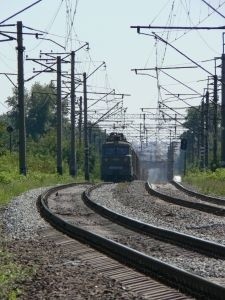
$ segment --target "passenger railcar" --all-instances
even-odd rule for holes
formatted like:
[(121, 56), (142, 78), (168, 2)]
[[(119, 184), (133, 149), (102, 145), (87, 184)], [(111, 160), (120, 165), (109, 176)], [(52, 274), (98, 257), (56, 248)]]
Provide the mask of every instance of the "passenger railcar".
[(111, 133), (102, 147), (101, 175), (101, 179), (105, 181), (111, 181), (115, 182), (124, 181), (130, 181), (139, 178), (139, 162), (138, 157), (132, 146), (125, 138), (123, 134), (119, 133)]

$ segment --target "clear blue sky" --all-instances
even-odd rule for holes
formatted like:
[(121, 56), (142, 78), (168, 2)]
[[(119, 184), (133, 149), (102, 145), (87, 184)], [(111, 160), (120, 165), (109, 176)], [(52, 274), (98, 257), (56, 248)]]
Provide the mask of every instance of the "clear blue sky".
[[(130, 25), (173, 25), (184, 26), (197, 25), (200, 21), (202, 26), (224, 26), (224, 18), (215, 13), (200, 0), (160, 0), (156, 1), (142, 0), (116, 0), (112, 1), (102, 0), (81, 0), (77, 1), (63, 0), (44, 0), (32, 8), (7, 22), (12, 23), (21, 20), (24, 25), (49, 32), (52, 34), (44, 37), (53, 39), (62, 45), (66, 44), (68, 29), (76, 5), (77, 3), (76, 13), (74, 17), (73, 28), (70, 36), (74, 40), (67, 43), (67, 51), (73, 50), (80, 46), (83, 40), (90, 43), (90, 55), (84, 51), (80, 51), (77, 56), (78, 63), (76, 68), (77, 72), (90, 72), (104, 60), (107, 65), (107, 72), (103, 71), (97, 72), (90, 82), (98, 91), (114, 89), (118, 92), (131, 94), (131, 97), (125, 98), (124, 103), (130, 113), (140, 113), (140, 107), (156, 107), (158, 98), (156, 80), (148, 76), (138, 76), (129, 70), (133, 68), (156, 67), (156, 61), (158, 66), (190, 65), (191, 63), (168, 46), (159, 41), (156, 43), (153, 37), (138, 35), (135, 29), (130, 29)], [(180, 50), (198, 62), (220, 56), (222, 51), (222, 31), (190, 31), (178, 39), (184, 31), (175, 31), (168, 33), (162, 30), (153, 30), (164, 37)], [(207, 78), (208, 74), (198, 69), (190, 70), (174, 70), (168, 71), (169, 74), (189, 84), (194, 89), (201, 93), (206, 85), (204, 81), (196, 82)], [(1, 43), (0, 54), (0, 66), (1, 72), (17, 72), (16, 59), (16, 41)], [(39, 51), (62, 50), (52, 43), (37, 40), (33, 37), (24, 36), (25, 55), (32, 57), (38, 57)], [(35, 0), (15, 1), (17, 0), (6, 1), (0, 0), (0, 20), (3, 20), (14, 13), (35, 2)], [(189, 93), (190, 91), (179, 85), (173, 80), (160, 73), (159, 84), (175, 93)], [(11, 93), (11, 83), (1, 75), (1, 85), (0, 112), (8, 111), (3, 102)], [(29, 62), (25, 62), (25, 78), (32, 76), (32, 67), (40, 68)], [(216, 8), (220, 6), (219, 11), (225, 14), (225, 5), (221, 5), (225, 2), (221, 0), (208, 1)], [(208, 70), (214, 74), (214, 62), (200, 63)], [(47, 82), (54, 78), (44, 75), (36, 79), (42, 82)], [(175, 106), (183, 106), (182, 102), (173, 104)], [(26, 84), (27, 89), (35, 81)], [(162, 91), (162, 99), (168, 97)], [(196, 100), (192, 105), (198, 104), (200, 100)], [(71, 11), (70, 16), (65, 11)], [(153, 70), (150, 74), (156, 76)], [(16, 30), (9, 27), (8, 30)]]

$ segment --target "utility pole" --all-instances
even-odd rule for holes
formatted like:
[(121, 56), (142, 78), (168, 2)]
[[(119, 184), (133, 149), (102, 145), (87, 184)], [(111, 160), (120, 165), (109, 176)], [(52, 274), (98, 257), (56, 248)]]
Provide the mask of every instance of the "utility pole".
[(201, 108), (201, 118), (200, 122), (201, 120), (200, 129), (200, 169), (204, 169), (205, 167), (205, 160), (204, 162), (205, 154), (204, 156), (205, 151), (204, 134), (204, 98), (202, 99)]
[(26, 168), (26, 138), (25, 117), (24, 96), (24, 68), (23, 53), (25, 48), (23, 46), (23, 31), (22, 33), (23, 26), (21, 21), (17, 21), (17, 40), (18, 62), (18, 98), (19, 120), (19, 170), (20, 174), (22, 174), (26, 176), (27, 171)]
[[(92, 127), (88, 127), (88, 139), (89, 145), (92, 145), (93, 142), (92, 137)], [(89, 148), (89, 150), (90, 150), (90, 149)]]
[(145, 112), (143, 115), (143, 131), (145, 134), (145, 127), (146, 129), (145, 124)]
[(146, 146), (148, 146), (148, 129), (146, 127)]
[(82, 125), (82, 97), (80, 97), (79, 100), (79, 119), (78, 124), (79, 122), (78, 126), (79, 134), (79, 146), (81, 146), (81, 141)]
[(142, 152), (142, 123), (140, 123), (140, 138), (141, 150)]
[(174, 144), (171, 140), (171, 139), (170, 137), (170, 141), (169, 145), (168, 150), (167, 156), (168, 154), (167, 170), (167, 177), (168, 181), (172, 181), (173, 180), (174, 172)]
[(72, 51), (71, 54), (71, 145), (70, 164), (70, 174), (71, 176), (75, 176), (76, 174), (76, 159), (75, 140), (75, 78), (74, 74), (75, 66), (75, 51)]
[[(62, 62), (66, 63), (68, 62), (64, 59), (71, 55), (71, 53), (58, 53), (60, 52), (52, 53), (54, 52), (47, 53), (43, 53), (42, 51), (41, 55), (46, 55), (51, 57), (49, 58), (40, 58), (42, 57), (35, 59), (31, 58), (26, 60), (31, 60), (40, 65), (44, 67), (44, 70), (39, 71), (35, 71), (33, 72), (37, 74), (26, 80), (28, 81), (32, 79), (43, 72), (56, 72), (57, 76), (56, 82), (57, 82), (56, 92), (57, 96), (56, 104), (57, 108), (56, 115), (57, 120), (56, 133), (56, 165), (57, 173), (61, 175), (62, 175), (63, 172), (62, 167), (62, 93), (61, 80), (62, 76), (68, 78), (62, 74), (66, 72), (62, 72), (61, 67)], [(63, 54), (67, 54), (67, 56), (62, 58), (60, 55), (65, 55)], [(54, 68), (55, 64), (58, 67)], [(55, 61), (55, 56), (53, 55), (57, 55)], [(49, 61), (50, 63), (51, 61), (50, 66), (49, 65)]]
[(221, 86), (222, 92), (221, 109), (221, 167), (225, 167), (225, 55), (223, 52), (222, 57), (222, 69), (221, 80), (222, 88)]
[(61, 176), (63, 172), (62, 171), (62, 111), (61, 92), (61, 56), (57, 56), (57, 173)]
[(213, 162), (214, 168), (216, 168), (218, 164), (217, 157), (217, 151), (218, 147), (217, 140), (218, 131), (217, 111), (217, 104), (218, 100), (217, 89), (218, 79), (217, 75), (214, 75), (214, 85), (213, 102), (214, 107), (213, 124), (214, 129), (213, 144)]
[(175, 128), (174, 126), (175, 134), (175, 138), (176, 140), (177, 128), (177, 114), (175, 114), (175, 119), (174, 117), (175, 123)]
[(85, 72), (83, 74), (83, 89), (84, 107), (84, 166), (85, 180), (89, 181), (90, 177), (89, 176), (89, 159), (88, 136), (87, 119), (87, 81), (87, 76)]
[(206, 96), (205, 111), (205, 167), (208, 168), (208, 144), (209, 128), (209, 93), (207, 89), (206, 93), (205, 98)]

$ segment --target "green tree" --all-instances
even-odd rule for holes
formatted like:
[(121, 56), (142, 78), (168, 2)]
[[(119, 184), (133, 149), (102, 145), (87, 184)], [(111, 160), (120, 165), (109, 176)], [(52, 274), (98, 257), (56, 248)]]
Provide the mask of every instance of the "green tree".
[(199, 129), (201, 125), (201, 117), (200, 106), (199, 109), (198, 109), (194, 107), (190, 107), (187, 112), (186, 121), (184, 123), (184, 128), (185, 126), (188, 130), (189, 131), (196, 135), (199, 131)]
[[(27, 135), (32, 137), (33, 139), (37, 139), (41, 135), (47, 132), (50, 128), (56, 124), (56, 98), (55, 91), (54, 87), (50, 84), (41, 85), (41, 84), (37, 82), (31, 87), (31, 91), (29, 92), (25, 89), (25, 95), (24, 99), (26, 122), (26, 131)], [(17, 90), (13, 88), (13, 96), (7, 98), (6, 102), (11, 109), (8, 113), (8, 116), (12, 125), (16, 129), (18, 129), (18, 109)]]
[[(199, 166), (199, 156), (201, 136), (202, 129), (201, 118), (201, 110), (200, 105), (198, 109), (193, 107), (188, 109), (186, 119), (184, 123), (184, 127), (188, 130), (182, 134), (180, 138), (186, 138), (188, 147), (187, 148), (187, 159), (190, 165), (195, 166), (193, 167)], [(207, 134), (208, 134), (208, 139), (209, 161), (209, 166), (215, 164), (213, 161), (213, 151), (214, 125), (214, 121), (213, 117), (215, 108), (213, 103), (210, 103), (208, 110), (209, 110), (208, 123), (209, 126)], [(204, 106), (204, 128), (205, 130), (206, 119), (205, 110)], [(218, 135), (217, 140), (219, 141), (220, 132), (220, 128), (218, 125)], [(218, 113), (218, 120), (220, 117), (220, 112), (217, 107)], [(218, 143), (218, 150), (220, 150), (220, 143)], [(206, 133), (204, 130), (204, 138)], [(219, 152), (218, 155), (219, 157)]]
[[(55, 171), (56, 163), (56, 128), (57, 124), (56, 105), (56, 88), (50, 84), (41, 84), (37, 82), (32, 86), (30, 91), (25, 90), (25, 109), (27, 142), (28, 168), (30, 163), (34, 164), (37, 161), (46, 161), (45, 167)], [(93, 128), (91, 122), (87, 125), (93, 130), (90, 130), (90, 154), (89, 158), (91, 175), (93, 179), (99, 176), (99, 170), (101, 145), (105, 137), (105, 132), (103, 132), (97, 124)], [(14, 149), (18, 149), (18, 109), (17, 90), (14, 88), (12, 96), (7, 98), (7, 103), (10, 108), (9, 112), (5, 115), (0, 116), (0, 121), (2, 120), (4, 124), (3, 135), (1, 135), (1, 125), (0, 128), (0, 139), (4, 134), (5, 140), (5, 144), (8, 148), (8, 137), (6, 129), (7, 124), (10, 125), (14, 128)], [(67, 99), (62, 99), (62, 117), (63, 123), (62, 146), (62, 155), (65, 169), (70, 164), (70, 140), (71, 128), (70, 119), (68, 116), (68, 109), (69, 107)], [(76, 148), (77, 168), (78, 174), (82, 175), (84, 171), (84, 156), (83, 139), (80, 144), (77, 138)], [(76, 135), (78, 138), (78, 132), (79, 128), (77, 126), (76, 131)]]
[(32, 87), (27, 105), (26, 128), (28, 137), (30, 134), (32, 138), (37, 140), (37, 138), (47, 132), (51, 127), (55, 125), (56, 121), (56, 96), (53, 89), (51, 85), (42, 85), (39, 83), (35, 83)]
[[(13, 88), (12, 93), (13, 91), (13, 95), (8, 97), (6, 101), (6, 102), (10, 109), (7, 113), (7, 117), (8, 117), (10, 123), (14, 129), (18, 129), (19, 124), (18, 121), (19, 116), (18, 107), (18, 101), (17, 92), (17, 88)], [(29, 100), (29, 94), (27, 90), (25, 88), (24, 95), (24, 99), (25, 109), (27, 108), (27, 104)], [(25, 110), (25, 114), (27, 111), (28, 110)]]

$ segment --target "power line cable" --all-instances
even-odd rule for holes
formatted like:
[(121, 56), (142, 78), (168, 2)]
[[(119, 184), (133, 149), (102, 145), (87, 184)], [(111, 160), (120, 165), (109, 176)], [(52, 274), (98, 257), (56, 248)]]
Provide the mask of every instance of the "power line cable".
[[(203, 37), (199, 31), (197, 31), (197, 33), (201, 39), (209, 49), (211, 49), (213, 52), (218, 54), (218, 52), (209, 45), (209, 44)], [(189, 23), (192, 27), (194, 23), (191, 19), (190, 14), (189, 12), (186, 12), (188, 20), (189, 20)], [(181, 1), (181, 2), (184, 7), (183, 2), (183, 1)]]
[(171, 0), (168, 0), (166, 4), (163, 4), (163, 5), (159, 12), (158, 13), (153, 19), (150, 23), (151, 24), (158, 18), (165, 9), (166, 8), (168, 4)]
[[(174, 6), (175, 0), (172, 2), (172, 5), (170, 13), (168, 19), (167, 24), (171, 25), (172, 23), (172, 15), (173, 17)], [(163, 66), (163, 65), (165, 58), (167, 48), (167, 44), (165, 44), (165, 46), (163, 56), (161, 62), (161, 66)], [(167, 42), (169, 39), (170, 31), (167, 31), (166, 38)]]
[(197, 94), (201, 96), (201, 94), (197, 91), (187, 85), (174, 77), (163, 70), (160, 71), (163, 73), (174, 80), (181, 84), (190, 90)]
[(43, 0), (39, 0), (37, 1), (21, 10), (17, 12), (9, 17), (2, 21), (0, 21), (0, 24), (2, 24), (7, 21), (21, 13), (32, 7), (42, 1)]
[(225, 16), (212, 6), (207, 2), (204, 0), (200, 0), (203, 2), (215, 12), (224, 18), (225, 18)]
[[(53, 18), (47, 26), (45, 30), (43, 32), (44, 34), (49, 35), (50, 35), (49, 31), (50, 31), (60, 11), (62, 4), (64, 1), (65, 0), (61, 0), (61, 1), (53, 17)], [(43, 40), (41, 40), (41, 41), (37, 43), (38, 44), (31, 49), (27, 50), (26, 49), (26, 53), (29, 53), (39, 47), (43, 42)], [(33, 30), (33, 28), (29, 28), (27, 27), (28, 29)], [(41, 32), (40, 29), (39, 32)], [(45, 38), (45, 35), (44, 36)]]
[[(76, 17), (78, 2), (80, 1), (76, 0), (76, 1), (73, 14), (72, 18), (70, 15), (70, 26), (68, 32), (66, 41), (65, 46), (66, 47), (67, 47), (68, 41), (71, 36), (72, 30), (74, 25), (75, 15)], [(72, 11), (72, 3), (71, 6), (71, 10), (69, 11)]]
[[(212, 12), (205, 17), (196, 24), (195, 26), (197, 26), (204, 22), (206, 20), (213, 14), (214, 14), (214, 11)], [(177, 41), (177, 40), (181, 38), (185, 35), (189, 33), (191, 30), (187, 30), (187, 31), (172, 41), (171, 42)], [(224, 2), (220, 4), (217, 9), (222, 7), (225, 3), (225, 1), (222, 1)]]
[(214, 76), (211, 72), (206, 69), (196, 62), (181, 51), (179, 50), (170, 43), (165, 40), (155, 33), (153, 31), (153, 34), (156, 38), (165, 43), (166, 43), (175, 50), (183, 56), (189, 60), (203, 70), (207, 73), (212, 76)]

